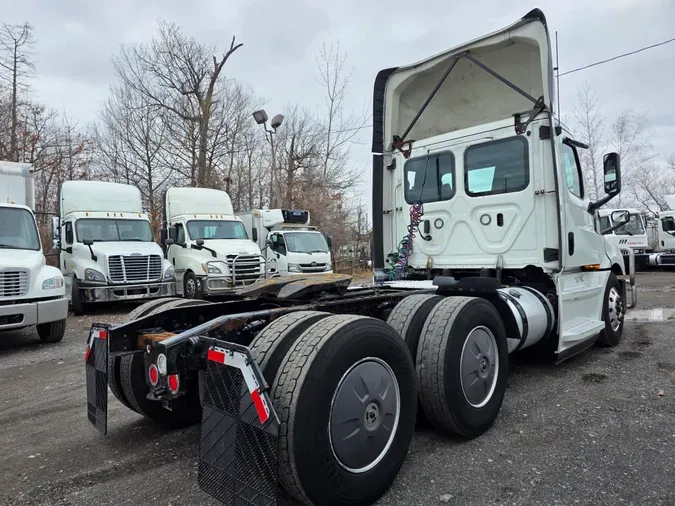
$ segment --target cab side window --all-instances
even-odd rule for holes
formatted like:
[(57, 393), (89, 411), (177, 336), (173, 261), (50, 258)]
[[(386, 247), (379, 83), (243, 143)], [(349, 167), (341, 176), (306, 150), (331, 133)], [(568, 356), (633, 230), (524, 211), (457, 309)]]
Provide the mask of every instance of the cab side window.
[(274, 234), (271, 238), (273, 244), (272, 246), (272, 250), (282, 255), (286, 255), (286, 247), (283, 235), (279, 234)]
[(581, 199), (583, 198), (584, 194), (583, 190), (582, 175), (577, 153), (575, 148), (566, 143), (563, 143), (562, 148), (563, 163), (567, 185), (572, 194)]
[(185, 230), (182, 224), (177, 224), (176, 227), (177, 234), (177, 238), (176, 243), (179, 244), (185, 244), (186, 240), (185, 235)]

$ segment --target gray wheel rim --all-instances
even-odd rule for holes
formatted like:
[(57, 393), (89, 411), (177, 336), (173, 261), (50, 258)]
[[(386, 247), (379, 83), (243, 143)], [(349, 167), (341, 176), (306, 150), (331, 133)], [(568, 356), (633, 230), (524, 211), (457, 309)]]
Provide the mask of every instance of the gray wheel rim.
[(400, 392), (397, 379), (389, 365), (381, 359), (370, 357), (355, 363), (342, 377), (333, 396), (329, 421), (329, 437), (333, 454), (336, 459), (343, 468), (352, 473), (363, 473), (375, 467), (386, 455), (394, 440), (400, 416)]
[(194, 298), (196, 293), (196, 282), (193, 278), (186, 280), (186, 295), (190, 298)]
[(608, 301), (608, 314), (610, 326), (614, 332), (617, 332), (623, 320), (624, 312), (623, 301), (621, 296), (614, 286), (609, 290)]
[(460, 362), (460, 377), (462, 390), (466, 400), (473, 408), (480, 408), (486, 405), (490, 400), (496, 387), (499, 371), (499, 358), (496, 340), (492, 332), (484, 326), (479, 326), (470, 331), (463, 346)]

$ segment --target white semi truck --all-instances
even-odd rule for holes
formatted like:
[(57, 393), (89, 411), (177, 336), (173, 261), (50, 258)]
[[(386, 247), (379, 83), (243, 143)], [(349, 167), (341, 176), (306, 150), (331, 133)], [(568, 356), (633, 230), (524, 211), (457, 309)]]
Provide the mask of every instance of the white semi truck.
[(649, 265), (652, 267), (675, 267), (675, 195), (670, 195), (665, 197), (669, 210), (663, 211), (659, 211), (656, 217), (657, 221), (657, 239), (655, 251), (651, 252), (649, 256)]
[[(544, 14), (536, 8), (509, 26), (416, 63), (381, 71), (375, 79), (373, 109), (373, 201), (375, 285), (349, 288), (350, 277), (336, 274), (276, 277), (240, 289), (228, 300), (210, 304), (194, 300), (142, 305), (118, 325), (94, 324), (90, 331), (92, 355), (87, 361), (88, 402), (91, 423), (105, 435), (107, 428), (107, 392), (92, 387), (107, 378), (114, 394), (138, 413), (159, 424), (175, 428), (202, 421), (198, 477), (200, 488), (227, 504), (278, 504), (278, 482), (301, 504), (326, 506), (375, 504), (393, 483), (409, 451), (419, 408), (437, 431), (469, 439), (485, 434), (498, 418), (507, 389), (510, 354), (537, 346), (559, 363), (597, 343), (611, 348), (621, 341), (626, 310), (635, 305), (634, 252), (628, 248), (628, 273), (620, 249), (595, 228), (596, 211), (621, 191), (620, 155), (608, 153), (603, 161), (605, 196), (592, 202), (584, 186), (578, 151), (585, 148), (554, 118), (554, 84), (549, 32)], [(614, 211), (612, 221), (616, 227), (629, 222), (629, 212)], [(167, 478), (159, 476), (144, 487), (163, 486)], [(120, 367), (107, 368), (108, 358)]]
[(235, 216), (229, 195), (224, 191), (205, 188), (184, 188), (172, 187), (167, 190), (165, 198), (165, 221), (167, 229), (163, 234), (166, 256), (175, 269), (177, 293), (191, 299), (222, 295), (266, 277), (265, 261), (257, 244), (250, 239), (241, 220)]
[(34, 212), (35, 201), (34, 178), (29, 164), (0, 161), (0, 330), (13, 330), (35, 325), (39, 337), (43, 342), (51, 343), (60, 341), (64, 336), (68, 311), (68, 301), (65, 295), (64, 278), (57, 268), (47, 265)]
[(60, 217), (53, 220), (52, 231), (56, 246), (60, 249), (60, 266), (66, 281), (66, 290), (70, 295), (72, 309), (75, 314), (84, 313), (90, 303), (132, 300), (163, 297), (175, 294), (175, 282), (173, 266), (164, 259), (162, 248), (155, 242), (148, 215), (143, 212), (141, 193), (137, 187), (119, 183), (95, 181), (66, 181), (61, 185), (59, 203)]
[[(623, 225), (618, 226), (618, 229), (613, 227), (612, 214), (620, 209), (602, 208), (597, 211), (598, 225), (600, 231), (613, 228), (615, 229), (605, 235), (607, 238), (612, 241), (619, 247), (624, 249), (628, 248), (632, 249), (635, 255), (636, 270), (641, 270), (646, 267), (649, 262), (649, 244), (644, 213), (638, 209), (632, 208), (623, 208), (622, 210), (629, 213), (629, 221)], [(624, 260), (628, 262), (628, 256), (624, 256)]]
[(326, 236), (310, 225), (310, 211), (299, 210), (273, 209), (269, 210), (259, 209), (244, 212), (237, 215), (242, 221), (249, 235), (265, 253), (268, 269), (268, 276), (325, 273), (332, 273), (332, 262), (330, 249), (332, 241), (330, 237)]

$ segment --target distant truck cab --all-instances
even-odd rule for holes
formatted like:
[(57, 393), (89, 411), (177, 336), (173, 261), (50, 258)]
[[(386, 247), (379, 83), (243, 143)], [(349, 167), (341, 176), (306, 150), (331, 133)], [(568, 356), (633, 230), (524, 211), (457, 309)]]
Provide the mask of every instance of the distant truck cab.
[(273, 210), (252, 210), (237, 214), (244, 224), (249, 235), (258, 245), (265, 252), (269, 276), (303, 274), (332, 273), (332, 263), (330, 250), (332, 243), (331, 238), (321, 233), (314, 227), (309, 225), (310, 221), (309, 211), (299, 210), (271, 209)]
[(257, 244), (250, 239), (242, 221), (235, 216), (229, 195), (224, 191), (205, 188), (184, 188), (172, 187), (167, 190), (165, 197), (165, 220), (167, 229), (163, 233), (162, 240), (165, 246), (166, 256), (175, 269), (177, 292), (187, 298), (197, 298), (221, 295), (265, 278), (265, 261)]
[(657, 224), (656, 250), (649, 254), (649, 265), (652, 267), (675, 267), (675, 195), (667, 195), (665, 199), (669, 209), (664, 211), (659, 211), (656, 216)]
[(60, 267), (66, 280), (66, 290), (70, 294), (73, 311), (78, 314), (85, 312), (88, 304), (93, 303), (163, 297), (175, 294), (174, 269), (163, 257), (162, 249), (155, 241), (148, 216), (143, 211), (140, 190), (134, 186), (109, 182), (91, 181), (65, 181), (61, 187), (59, 203), (60, 217), (53, 220), (54, 245), (60, 249)]
[(64, 279), (58, 268), (47, 266), (34, 212), (35, 200), (34, 181), (31, 166), (27, 164), (1, 161), (0, 166), (0, 330), (14, 330), (36, 325), (38, 335), (43, 342), (56, 342), (61, 340), (65, 333), (68, 310), (68, 301), (65, 296)]

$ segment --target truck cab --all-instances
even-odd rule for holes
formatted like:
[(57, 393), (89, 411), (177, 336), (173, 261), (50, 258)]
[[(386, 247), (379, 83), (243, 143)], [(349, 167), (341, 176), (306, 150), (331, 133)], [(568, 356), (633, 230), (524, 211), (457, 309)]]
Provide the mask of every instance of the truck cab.
[[(634, 276), (627, 282), (625, 265), (619, 249), (611, 246), (596, 228), (596, 210), (618, 195), (621, 187), (619, 154), (609, 152), (604, 158), (604, 197), (591, 202), (584, 183), (578, 152), (589, 147), (574, 139), (573, 133), (554, 117), (554, 88), (549, 35), (544, 15), (536, 8), (515, 24), (412, 65), (382, 70), (377, 76), (374, 89), (373, 160), (373, 210), (374, 260), (377, 282), (432, 279), (438, 277), (457, 279), (490, 277), (503, 286), (526, 285), (551, 302), (558, 325), (556, 352), (561, 359), (591, 345), (600, 333), (618, 336), (624, 309), (635, 304)], [(615, 229), (629, 221), (628, 212), (613, 212)], [(626, 287), (630, 287), (631, 305), (626, 302)], [(537, 311), (549, 314), (545, 305)]]
[(316, 228), (309, 225), (310, 221), (309, 211), (301, 210), (271, 209), (273, 210), (253, 210), (237, 214), (244, 224), (249, 235), (265, 253), (269, 276), (282, 276), (302, 274), (332, 273), (332, 262), (330, 249), (332, 244), (331, 238), (319, 232)]
[(649, 265), (653, 267), (670, 267), (675, 266), (675, 195), (669, 195), (664, 197), (669, 208), (669, 210), (659, 211), (656, 216), (656, 247), (654, 252), (649, 255)]
[(43, 342), (56, 342), (62, 339), (65, 332), (68, 309), (68, 302), (65, 296), (64, 280), (62, 274), (57, 268), (47, 265), (34, 212), (34, 183), (30, 165), (11, 162), (0, 162), (0, 330), (14, 330), (36, 325), (38, 335)]
[(175, 294), (175, 282), (173, 266), (163, 258), (162, 249), (155, 241), (148, 215), (143, 212), (140, 190), (134, 186), (109, 182), (89, 181), (66, 181), (61, 185), (60, 200), (60, 216), (52, 222), (56, 246), (60, 249), (60, 266), (66, 281), (66, 290), (70, 295), (73, 311), (78, 314), (85, 312), (88, 305), (92, 303), (156, 298)]
[(177, 292), (187, 298), (198, 298), (222, 295), (266, 277), (265, 261), (257, 244), (251, 240), (241, 220), (235, 216), (229, 195), (225, 191), (203, 188), (182, 188), (172, 187), (167, 190), (165, 197), (165, 219), (166, 227), (163, 238), (167, 258), (175, 270)]

